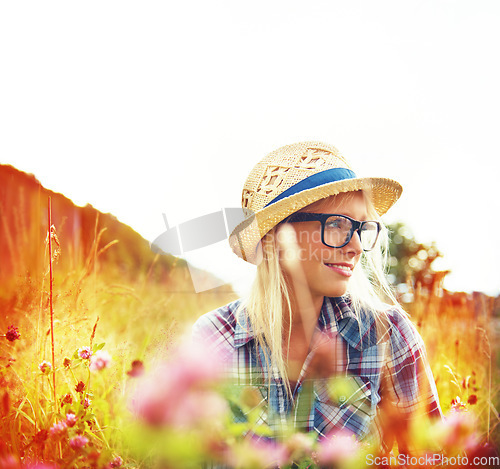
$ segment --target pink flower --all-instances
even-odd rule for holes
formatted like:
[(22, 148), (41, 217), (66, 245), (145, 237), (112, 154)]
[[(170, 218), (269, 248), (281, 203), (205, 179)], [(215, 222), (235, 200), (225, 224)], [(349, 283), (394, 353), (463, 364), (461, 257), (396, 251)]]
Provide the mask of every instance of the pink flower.
[(318, 452), (318, 458), (321, 465), (341, 464), (356, 457), (360, 447), (360, 445), (353, 434), (345, 432), (339, 432), (329, 436), (321, 441), (320, 442)]
[(84, 447), (89, 443), (89, 439), (86, 437), (81, 435), (77, 435), (69, 440), (69, 444), (71, 448), (75, 450), (80, 449)]
[(39, 368), (43, 375), (44, 374), (49, 374), (52, 369), (52, 364), (49, 362), (44, 360), (39, 364)]
[(19, 340), (21, 336), (20, 335), (18, 328), (11, 325), (12, 326), (8, 326), (8, 329), (6, 334), (5, 335), (6, 338), (11, 342), (16, 341), (14, 340)]
[(78, 349), (78, 356), (83, 359), (90, 359), (92, 355), (92, 352), (90, 348), (86, 346)]
[(140, 360), (133, 360), (131, 364), (131, 370), (127, 371), (127, 374), (131, 377), (138, 377), (143, 375), (144, 373), (144, 365), (142, 361)]
[(57, 466), (53, 466), (52, 464), (47, 464), (40, 462), (36, 462), (36, 463), (28, 465), (29, 466), (24, 466), (23, 465), (24, 469), (57, 469)]
[(476, 432), (476, 422), (474, 416), (467, 412), (450, 412), (446, 417), (446, 419), (438, 424), (438, 439), (440, 442), (441, 446), (451, 454), (456, 450), (457, 451), (470, 450), (476, 447), (479, 442), (479, 438)]
[(463, 402), (461, 400), (459, 396), (456, 397), (456, 398), (451, 401), (451, 407), (450, 411), (453, 412), (463, 412), (468, 410), (467, 405)]
[(21, 469), (21, 464), (13, 455), (7, 454), (9, 455), (0, 455), (0, 467), (3, 469)]
[(68, 427), (72, 427), (76, 424), (78, 419), (75, 414), (71, 413), (67, 413), (66, 416), (66, 423)]
[(85, 397), (81, 402), (82, 406), (83, 404), (84, 409), (88, 408), (91, 405), (92, 401), (87, 397)]
[(267, 439), (251, 438), (247, 440), (244, 440), (241, 444), (233, 445), (226, 456), (226, 462), (232, 467), (253, 467), (257, 468), (279, 467), (287, 463), (290, 455), (286, 447), (280, 443)]
[(138, 387), (132, 403), (135, 413), (149, 424), (154, 426), (171, 425), (178, 427), (187, 427), (199, 424), (204, 421), (212, 421), (221, 417), (228, 411), (227, 402), (213, 390), (221, 379), (221, 361), (207, 355), (206, 351), (196, 344), (190, 344), (179, 348), (173, 360), (164, 363), (153, 372), (143, 378)]
[(90, 371), (99, 371), (103, 369), (108, 367), (111, 361), (111, 357), (107, 351), (99, 350), (92, 357), (90, 363)]
[(122, 466), (123, 462), (122, 458), (120, 456), (116, 456), (110, 463), (110, 467), (113, 468), (117, 468)]
[(286, 439), (285, 444), (287, 448), (290, 453), (293, 460), (299, 460), (307, 456), (312, 454), (314, 447), (314, 443), (313, 439), (310, 434), (300, 433), (294, 433), (293, 435)]
[(54, 423), (51, 428), (50, 427), (49, 433), (51, 437), (57, 438), (65, 434), (67, 430), (67, 425), (65, 421), (59, 421), (61, 422)]

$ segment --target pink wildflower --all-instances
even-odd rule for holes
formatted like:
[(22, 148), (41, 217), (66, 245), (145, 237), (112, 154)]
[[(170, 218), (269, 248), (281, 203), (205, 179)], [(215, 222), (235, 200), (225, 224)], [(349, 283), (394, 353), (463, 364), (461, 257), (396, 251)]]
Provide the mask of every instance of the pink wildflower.
[(49, 432), (50, 436), (56, 438), (61, 436), (65, 434), (67, 430), (67, 426), (66, 422), (62, 421), (56, 423), (54, 423), (50, 429)]
[(108, 367), (111, 361), (111, 357), (107, 351), (99, 350), (92, 357), (90, 363), (90, 371), (99, 371), (103, 369)]
[(66, 416), (66, 423), (68, 427), (73, 427), (77, 422), (78, 418), (75, 414), (71, 413), (67, 413)]
[(78, 349), (78, 356), (83, 359), (90, 359), (92, 355), (92, 351), (91, 351), (90, 347), (85, 346)]
[(92, 401), (87, 397), (85, 397), (81, 402), (81, 403), (86, 410), (89, 406), (90, 406)]
[(57, 467), (51, 464), (49, 464), (37, 462), (38, 463), (31, 464), (27, 466), (23, 466), (24, 468), (25, 469), (57, 469)]
[(11, 342), (16, 341), (14, 340), (19, 340), (21, 336), (20, 335), (18, 328), (11, 325), (12, 326), (8, 326), (8, 329), (6, 334), (5, 335), (6, 338)]
[(467, 405), (463, 402), (461, 400), (459, 396), (456, 397), (456, 398), (451, 401), (451, 407), (450, 411), (453, 412), (462, 412), (467, 411)]
[(83, 381), (79, 381), (75, 387), (76, 392), (81, 393), (83, 392), (86, 386), (84, 382)]
[(257, 467), (261, 468), (274, 467), (280, 467), (288, 462), (289, 456), (289, 452), (286, 447), (279, 443), (274, 441), (265, 439), (252, 438), (237, 445), (233, 445), (226, 456), (227, 462), (231, 467)]
[(73, 402), (72, 394), (68, 393), (64, 395), (61, 402), (61, 406), (63, 406), (66, 404), (72, 404)]
[(39, 368), (43, 375), (44, 374), (49, 374), (52, 369), (52, 364), (49, 362), (44, 360), (39, 364)]
[(441, 446), (451, 454), (455, 451), (460, 452), (464, 450), (468, 451), (476, 447), (479, 442), (478, 436), (476, 433), (476, 421), (472, 414), (468, 412), (450, 412), (444, 421), (439, 423), (437, 437)]
[(89, 443), (89, 439), (86, 437), (81, 435), (77, 435), (69, 440), (69, 444), (72, 449), (77, 450), (75, 449), (80, 449), (84, 447)]
[(7, 455), (0, 455), (0, 467), (3, 469), (21, 469), (21, 464), (15, 456), (9, 454)]
[(127, 371), (127, 374), (131, 377), (138, 377), (144, 374), (144, 365), (142, 361), (140, 360), (133, 360), (131, 364), (131, 370)]
[(310, 435), (301, 432), (294, 434), (286, 440), (285, 444), (287, 448), (290, 453), (293, 460), (299, 460), (313, 453), (314, 446), (314, 442)]
[(133, 402), (134, 411), (148, 423), (155, 426), (166, 425), (173, 425), (179, 427), (197, 425), (204, 421), (210, 421), (222, 417), (227, 411), (227, 403), (214, 391), (214, 387), (219, 383), (222, 377), (220, 365), (221, 361), (208, 357), (205, 350), (195, 344), (191, 344), (178, 349), (174, 359), (163, 364), (151, 374), (143, 378), (138, 387)]
[(352, 433), (340, 433), (340, 432), (323, 439), (320, 443), (318, 453), (318, 458), (321, 465), (341, 465), (347, 461), (356, 457), (360, 447), (360, 445)]
[(120, 456), (116, 456), (110, 463), (110, 467), (113, 468), (117, 468), (122, 466), (123, 462), (122, 458)]

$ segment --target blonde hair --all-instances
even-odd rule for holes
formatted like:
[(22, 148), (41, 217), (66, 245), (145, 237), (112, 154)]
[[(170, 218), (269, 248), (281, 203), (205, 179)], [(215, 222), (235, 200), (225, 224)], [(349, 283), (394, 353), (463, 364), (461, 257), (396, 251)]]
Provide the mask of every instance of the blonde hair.
[[(286, 370), (286, 362), (283, 352), (285, 321), (292, 322), (291, 287), (284, 274), (280, 259), (280, 249), (277, 233), (279, 225), (272, 228), (261, 240), (262, 260), (258, 266), (256, 276), (249, 295), (241, 301), (238, 313), (245, 310), (253, 330), (258, 349), (263, 350), (268, 372), (269, 383), (274, 368), (282, 378), (290, 395), (291, 393)], [(389, 307), (388, 302), (400, 308), (386, 276), (389, 237), (387, 228), (381, 222), (381, 230), (377, 244), (373, 250), (363, 253), (358, 267), (354, 269), (345, 296), (349, 298), (352, 310), (358, 319), (361, 320), (361, 312), (372, 314), (376, 324), (378, 337), (383, 337), (387, 331), (387, 323), (385, 313)], [(362, 191), (366, 203), (368, 218), (380, 222), (380, 218), (374, 208), (369, 196), (365, 191)], [(341, 205), (349, 203), (358, 191), (331, 196), (341, 200)], [(305, 208), (318, 208), (332, 197), (315, 202)], [(290, 344), (290, 328), (288, 328), (288, 347)], [(288, 318), (282, 317), (288, 312)]]

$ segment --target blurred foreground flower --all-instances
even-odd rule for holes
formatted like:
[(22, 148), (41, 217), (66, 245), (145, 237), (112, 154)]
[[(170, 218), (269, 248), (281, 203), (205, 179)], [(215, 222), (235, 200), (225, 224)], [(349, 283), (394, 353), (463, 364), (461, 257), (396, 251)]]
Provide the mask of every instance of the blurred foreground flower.
[(327, 465), (337, 465), (341, 466), (348, 461), (356, 458), (361, 447), (360, 443), (356, 440), (354, 435), (349, 433), (336, 433), (320, 441), (317, 455), (320, 463), (322, 466)]
[(66, 416), (66, 423), (68, 427), (72, 427), (77, 423), (78, 419), (78, 418), (75, 414), (71, 413), (67, 413)]
[(143, 375), (144, 373), (144, 365), (142, 361), (140, 360), (133, 360), (131, 364), (131, 370), (127, 371), (127, 375), (131, 377), (138, 377)]
[(99, 350), (91, 357), (90, 364), (90, 371), (99, 371), (109, 366), (111, 362), (111, 356), (107, 351)]
[(226, 415), (228, 411), (228, 406), (226, 402), (215, 390), (222, 378), (221, 360), (217, 360), (198, 345), (190, 343), (179, 347), (171, 360), (162, 364), (155, 370), (142, 378), (138, 385), (137, 389), (132, 401), (133, 411), (144, 421), (153, 426), (173, 426), (179, 428), (193, 427), (204, 422), (211, 422)]
[(447, 453), (452, 455), (457, 454), (463, 451), (468, 451), (476, 448), (479, 443), (479, 438), (476, 431), (476, 421), (473, 415), (465, 411), (459, 412), (450, 412), (444, 421), (439, 423), (436, 427), (436, 439), (440, 445)]
[(233, 446), (229, 451), (227, 458), (227, 462), (232, 467), (251, 469), (259, 469), (273, 467), (278, 467), (286, 463), (289, 459), (290, 453), (287, 447), (280, 443), (267, 439), (250, 438), (245, 440), (239, 444)]

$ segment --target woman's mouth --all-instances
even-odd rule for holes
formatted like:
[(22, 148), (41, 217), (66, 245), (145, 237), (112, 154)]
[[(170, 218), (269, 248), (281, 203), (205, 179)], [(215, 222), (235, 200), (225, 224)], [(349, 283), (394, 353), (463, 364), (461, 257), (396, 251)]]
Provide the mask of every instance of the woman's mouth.
[(348, 277), (352, 276), (352, 274), (353, 266), (349, 264), (339, 263), (325, 263), (325, 264), (329, 269), (334, 271), (346, 277)]

